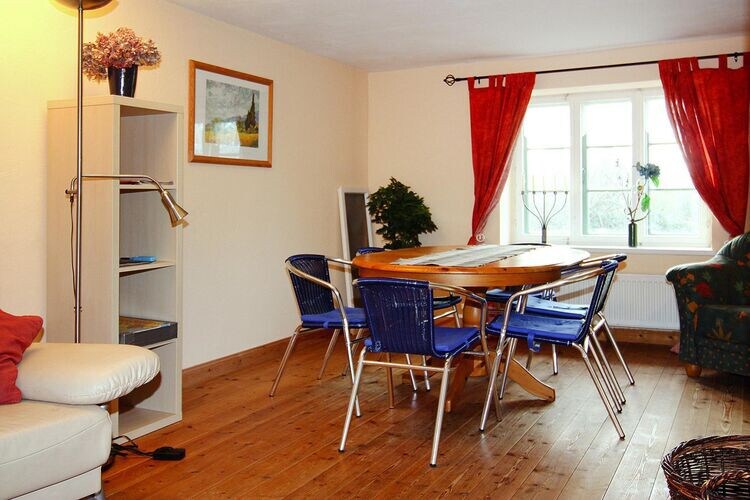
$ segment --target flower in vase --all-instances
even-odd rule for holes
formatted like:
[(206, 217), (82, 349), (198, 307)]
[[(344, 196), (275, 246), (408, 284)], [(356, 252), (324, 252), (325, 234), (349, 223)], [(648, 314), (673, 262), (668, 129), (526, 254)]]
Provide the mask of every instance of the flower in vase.
[(138, 37), (131, 28), (122, 27), (109, 34), (98, 33), (95, 41), (83, 44), (82, 63), (82, 71), (90, 80), (99, 81), (107, 79), (107, 71), (108, 67), (121, 68), (129, 68), (134, 65), (143, 66), (153, 66), (159, 64), (161, 56), (153, 40)]

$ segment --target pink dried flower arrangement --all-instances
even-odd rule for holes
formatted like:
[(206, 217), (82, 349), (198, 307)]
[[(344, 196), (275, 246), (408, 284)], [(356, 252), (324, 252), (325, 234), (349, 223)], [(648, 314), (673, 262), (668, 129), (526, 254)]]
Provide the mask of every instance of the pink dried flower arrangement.
[(134, 65), (145, 66), (153, 66), (159, 64), (161, 56), (152, 39), (147, 40), (137, 36), (133, 30), (124, 26), (109, 34), (97, 33), (96, 41), (83, 44), (83, 72), (89, 79), (97, 81), (107, 79), (107, 67), (122, 68), (128, 68)]

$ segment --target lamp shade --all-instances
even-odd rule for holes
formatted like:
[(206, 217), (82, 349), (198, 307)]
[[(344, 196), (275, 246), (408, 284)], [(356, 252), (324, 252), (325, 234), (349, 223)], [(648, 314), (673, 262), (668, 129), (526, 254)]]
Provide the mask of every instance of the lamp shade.
[(168, 191), (162, 189), (160, 192), (161, 193), (162, 201), (168, 213), (171, 222), (173, 226), (181, 222), (189, 213), (179, 205)]
[(108, 4), (113, 0), (56, 0), (62, 4), (68, 6), (72, 8), (78, 8), (81, 3), (83, 10), (91, 10), (99, 8)]

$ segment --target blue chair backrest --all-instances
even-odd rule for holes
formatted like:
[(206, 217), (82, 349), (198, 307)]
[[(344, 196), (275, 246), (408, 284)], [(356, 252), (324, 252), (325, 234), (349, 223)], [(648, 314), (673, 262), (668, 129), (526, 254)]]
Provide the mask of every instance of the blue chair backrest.
[(605, 263), (614, 263), (614, 268), (610, 272), (606, 272), (603, 287), (597, 302), (593, 306), (594, 314), (600, 313), (603, 309), (605, 305), (619, 263), (627, 259), (626, 254), (615, 254), (611, 259), (602, 262), (602, 267), (605, 267)]
[[(325, 313), (334, 309), (333, 295), (329, 289), (298, 276), (290, 272), (290, 277), (301, 315)], [(289, 257), (286, 261), (297, 269), (303, 272), (330, 283), (329, 267), (325, 256), (314, 254), (302, 254)]]
[(594, 315), (602, 309), (611, 283), (618, 266), (618, 260), (606, 260), (601, 262), (601, 269), (604, 271), (596, 277), (596, 281), (592, 295), (591, 302), (577, 339), (577, 342), (581, 342), (585, 337), (591, 324)]
[(373, 253), (385, 252), (385, 249), (381, 247), (361, 247), (356, 251), (356, 255), (363, 255)]
[(419, 354), (438, 356), (434, 348), (432, 293), (428, 282), (393, 278), (364, 278), (357, 281), (364, 304), (372, 344), (370, 350), (374, 352), (385, 352)]

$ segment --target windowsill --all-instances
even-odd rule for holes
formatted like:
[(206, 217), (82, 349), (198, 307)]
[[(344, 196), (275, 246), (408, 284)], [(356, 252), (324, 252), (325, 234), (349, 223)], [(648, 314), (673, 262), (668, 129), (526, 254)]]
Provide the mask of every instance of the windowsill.
[(715, 255), (716, 251), (708, 247), (699, 248), (693, 247), (655, 247), (641, 246), (635, 247), (611, 245), (598, 246), (588, 245), (570, 245), (571, 247), (580, 249), (595, 253), (609, 253), (620, 252), (628, 254), (677, 255), (711, 256)]

